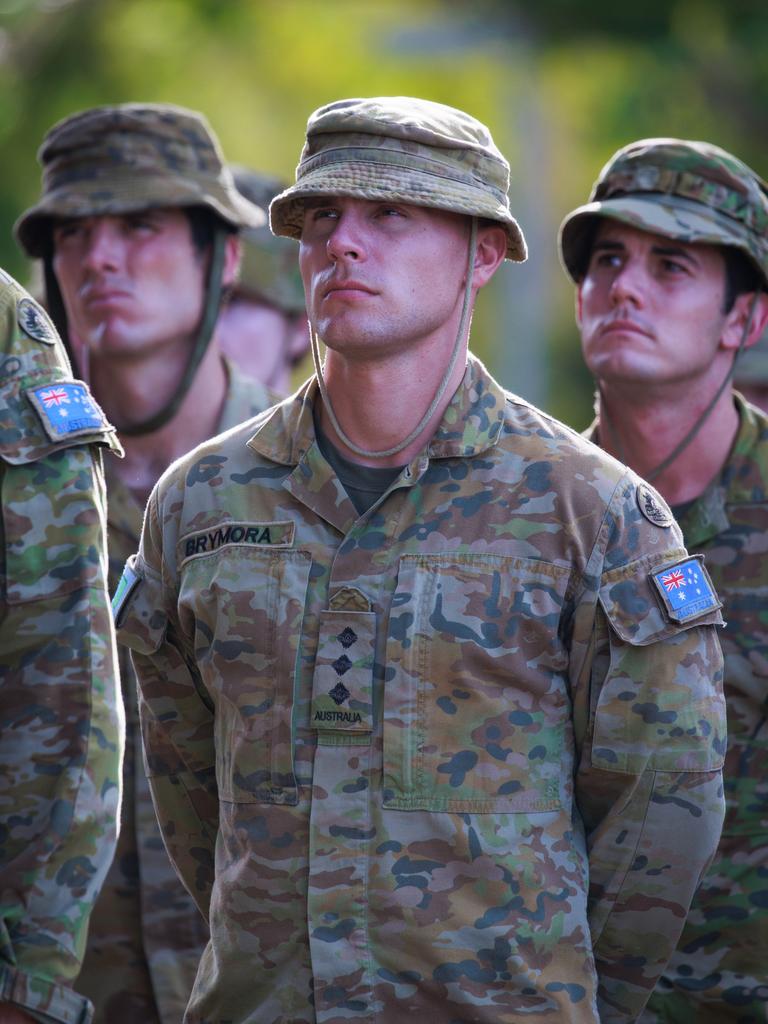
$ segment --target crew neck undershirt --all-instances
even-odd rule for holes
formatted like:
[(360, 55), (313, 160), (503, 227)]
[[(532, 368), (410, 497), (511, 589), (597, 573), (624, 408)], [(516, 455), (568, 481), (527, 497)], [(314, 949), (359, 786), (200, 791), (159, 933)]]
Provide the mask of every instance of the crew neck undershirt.
[(314, 415), (315, 431), (320, 451), (338, 477), (359, 515), (368, 511), (402, 472), (403, 466), (391, 467), (372, 467), (353, 462), (345, 458), (322, 430), (319, 423), (319, 417)]

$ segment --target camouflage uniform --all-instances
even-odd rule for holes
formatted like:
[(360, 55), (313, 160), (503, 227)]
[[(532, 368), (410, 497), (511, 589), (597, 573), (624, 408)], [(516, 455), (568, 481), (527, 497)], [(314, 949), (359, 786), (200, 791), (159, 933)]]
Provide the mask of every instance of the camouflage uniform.
[[(120, 639), (133, 650), (150, 781), (168, 851), (207, 918), (212, 931), (186, 1015), (187, 1024), (397, 1022), (419, 1013), (432, 1024), (462, 1021), (508, 1024), (529, 1015), (545, 1023), (634, 1021), (675, 943), (695, 886), (717, 843), (723, 810), (720, 768), (725, 740), (716, 601), (680, 623), (666, 612), (650, 577), (687, 556), (669, 511), (637, 478), (556, 421), (504, 391), (472, 357), (432, 439), (366, 514), (357, 513), (318, 446), (312, 418), (319, 387), (314, 379), (276, 408), (195, 450), (166, 472), (150, 497), (139, 553), (126, 568), (116, 606)], [(444, 146), (470, 118), (437, 105), (401, 100), (420, 118), (449, 119)], [(403, 141), (415, 179), (430, 153), (422, 137)], [(481, 166), (488, 145), (467, 131), (461, 161)], [(523, 251), (507, 209), (510, 254)], [(329, 148), (344, 140), (343, 129), (326, 134)]]
[[(768, 1020), (768, 728), (768, 624), (765, 610), (768, 587), (768, 418), (735, 394), (741, 428), (722, 471), (697, 500), (681, 510), (679, 520), (688, 549), (702, 553), (723, 603), (726, 626), (722, 637), (729, 738), (725, 764), (726, 819), (716, 857), (696, 895), (677, 948), (641, 1018), (643, 1024), (722, 1024), (727, 1021), (750, 1024)], [(708, 144), (661, 139), (634, 143), (615, 155), (602, 171), (590, 203), (567, 217), (561, 233), (562, 259), (575, 282), (584, 276), (595, 216), (614, 217), (638, 228), (680, 240), (732, 246), (746, 254), (764, 280), (768, 269), (768, 200), (759, 178), (736, 158)], [(598, 441), (598, 420), (587, 430), (587, 436)]]
[(768, 685), (768, 626), (765, 621), (768, 576), (768, 417), (736, 396), (741, 426), (730, 456), (718, 479), (681, 515), (680, 522), (689, 550), (704, 553), (710, 573), (724, 602), (727, 620), (721, 640), (725, 659), (725, 684), (729, 739), (725, 765), (726, 818), (717, 855), (695, 897), (678, 946), (641, 1020), (648, 1023), (720, 1024), (728, 1020), (744, 1024), (759, 1024), (768, 1016), (768, 856), (765, 843), (768, 830)]
[(114, 853), (123, 734), (122, 710), (118, 695), (116, 657), (106, 584), (104, 483), (98, 446), (120, 451), (113, 431), (81, 382), (75, 382), (59, 339), (45, 313), (12, 279), (0, 271), (0, 480), (3, 516), (0, 522), (0, 633), (2, 696), (0, 742), (0, 1003), (11, 1002), (41, 1021), (87, 1022), (93, 1013), (88, 1001), (70, 990), (82, 960), (90, 911)]
[[(115, 860), (91, 920), (90, 941), (79, 984), (91, 996), (107, 1023), (122, 1019), (147, 1021), (158, 1015), (169, 1024), (180, 1022), (209, 933), (204, 918), (171, 870), (160, 836), (142, 761), (135, 678), (126, 647), (119, 647), (120, 673), (126, 698), (127, 737), (124, 773), (125, 805), (132, 813), (124, 815)], [(125, 560), (137, 549), (144, 509), (118, 475), (107, 473), (110, 590), (116, 589)], [(270, 397), (264, 388), (242, 375), (228, 362), (229, 388), (219, 427), (225, 431), (270, 406)]]
[[(119, 649), (120, 669), (127, 723), (126, 753), (123, 771), (124, 801), (118, 849), (92, 917), (88, 945), (77, 987), (95, 1003), (98, 1024), (179, 1024), (208, 935), (207, 925), (168, 861), (157, 825), (143, 765), (138, 729), (135, 678), (125, 649)], [(20, 218), (15, 231), (29, 256), (50, 254), (50, 228), (56, 217), (114, 214), (153, 207), (206, 207), (231, 226), (262, 224), (265, 216), (238, 193), (209, 126), (199, 114), (170, 106), (129, 104), (83, 111), (52, 127), (39, 153), (44, 169), (44, 193), (39, 203)], [(116, 472), (107, 472), (110, 589), (115, 589), (126, 557), (137, 549), (143, 508)], [(219, 427), (227, 428), (270, 406), (274, 399), (259, 383), (245, 378), (227, 363), (229, 387)], [(208, 304), (218, 304), (218, 292), (209, 280)]]

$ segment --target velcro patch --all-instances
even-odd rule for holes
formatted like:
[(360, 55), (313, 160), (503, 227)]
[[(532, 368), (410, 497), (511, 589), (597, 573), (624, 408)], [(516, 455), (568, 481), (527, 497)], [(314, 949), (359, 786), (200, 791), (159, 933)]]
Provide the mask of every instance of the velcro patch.
[(229, 522), (217, 525), (205, 530), (199, 530), (180, 539), (179, 544), (182, 562), (191, 558), (208, 554), (226, 546), (289, 548), (293, 543), (295, 526), (292, 521), (280, 521), (276, 522), (254, 523)]
[(88, 434), (113, 429), (83, 382), (66, 380), (44, 385), (40, 385), (27, 389), (26, 393), (39, 416), (48, 437), (55, 441), (63, 438)]
[(17, 303), (16, 311), (18, 324), (25, 334), (33, 339), (53, 346), (57, 339), (57, 333), (50, 319), (44, 309), (30, 297), (23, 297)]
[(113, 619), (117, 626), (120, 614), (127, 603), (131, 595), (141, 581), (141, 577), (131, 568), (130, 564), (126, 563), (111, 602)]
[(670, 509), (658, 493), (645, 482), (640, 482), (637, 487), (636, 496), (639, 509), (648, 521), (661, 528), (668, 528), (674, 525), (675, 519)]
[(650, 574), (668, 617), (673, 621), (682, 623), (722, 607), (702, 560), (702, 556), (698, 555), (672, 564)]

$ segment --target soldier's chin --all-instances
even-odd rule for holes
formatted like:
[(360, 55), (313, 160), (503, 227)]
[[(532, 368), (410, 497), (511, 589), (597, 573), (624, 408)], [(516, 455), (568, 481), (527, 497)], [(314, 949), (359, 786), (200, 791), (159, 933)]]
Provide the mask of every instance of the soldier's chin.
[(83, 331), (83, 341), (85, 346), (91, 355), (99, 355), (109, 350), (113, 342), (112, 333), (109, 329), (110, 326), (108, 321), (105, 320), (88, 326), (87, 330)]

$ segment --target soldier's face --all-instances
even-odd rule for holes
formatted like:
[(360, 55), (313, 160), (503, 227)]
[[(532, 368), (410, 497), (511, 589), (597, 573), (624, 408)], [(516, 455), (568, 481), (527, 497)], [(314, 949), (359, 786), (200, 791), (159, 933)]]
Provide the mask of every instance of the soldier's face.
[(222, 351), (236, 363), (245, 373), (279, 393), (286, 393), (290, 385), (290, 372), (293, 365), (310, 348), (306, 316), (286, 314), (276, 308), (240, 295), (236, 294), (224, 306), (217, 320), (216, 337)]
[(468, 254), (469, 218), (453, 213), (404, 204), (333, 196), (307, 201), (300, 247), (300, 264), (310, 317), (322, 340), (332, 349), (373, 355), (378, 349), (391, 353), (444, 330), (452, 344), (461, 307)]
[(581, 331), (584, 360), (595, 377), (602, 381), (644, 385), (673, 383), (709, 374), (721, 375), (732, 356), (722, 343), (737, 336), (733, 326), (736, 314), (724, 314), (725, 260), (718, 246), (686, 244), (606, 219), (597, 228), (587, 273), (577, 292), (577, 318)]
[(53, 267), (61, 290), (70, 329), (80, 342), (88, 346), (93, 356), (127, 357), (175, 341), (186, 345), (201, 319), (204, 298), (205, 260), (194, 245), (188, 218), (182, 210), (173, 208), (144, 211), (132, 214), (85, 217), (57, 221), (53, 231), (54, 250)]

